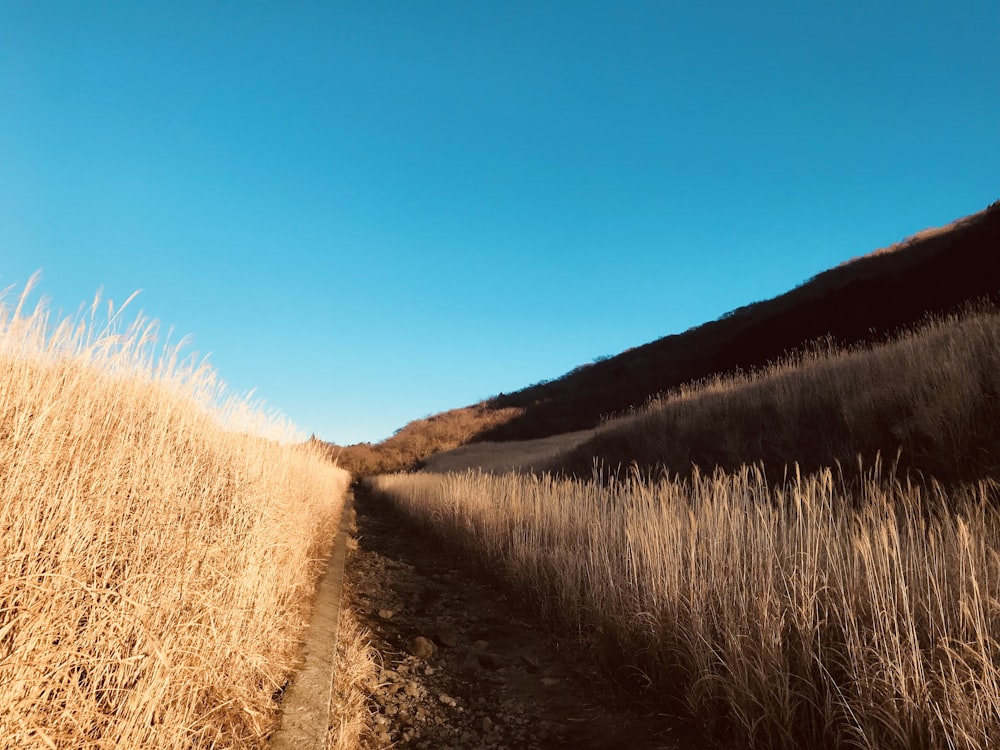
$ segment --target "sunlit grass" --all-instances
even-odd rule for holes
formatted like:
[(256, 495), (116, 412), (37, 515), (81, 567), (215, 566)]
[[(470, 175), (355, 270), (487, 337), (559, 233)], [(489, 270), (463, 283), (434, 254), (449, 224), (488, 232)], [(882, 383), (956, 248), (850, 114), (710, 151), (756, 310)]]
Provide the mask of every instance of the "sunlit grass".
[[(369, 631), (359, 622), (356, 612), (349, 606), (344, 606), (340, 611), (339, 638), (339, 647), (334, 677), (333, 705), (331, 712), (331, 725), (327, 733), (326, 744), (328, 750), (354, 750), (359, 747), (374, 746), (373, 717), (369, 707), (372, 694), (378, 681), (379, 671), (378, 654), (372, 645)], [(345, 585), (349, 590), (351, 583), (345, 581)], [(353, 598), (348, 594), (345, 599)]]
[(348, 476), (315, 453), (293, 443), (299, 437), (281, 417), (227, 391), (207, 364), (156, 343), (156, 324), (142, 319), (127, 325), (97, 303), (79, 316), (53, 321), (43, 304), (29, 311), (23, 297), (0, 307), (0, 738), (6, 747), (116, 748), (262, 747), (276, 720), (276, 697), (290, 674), (317, 576), (338, 520)]

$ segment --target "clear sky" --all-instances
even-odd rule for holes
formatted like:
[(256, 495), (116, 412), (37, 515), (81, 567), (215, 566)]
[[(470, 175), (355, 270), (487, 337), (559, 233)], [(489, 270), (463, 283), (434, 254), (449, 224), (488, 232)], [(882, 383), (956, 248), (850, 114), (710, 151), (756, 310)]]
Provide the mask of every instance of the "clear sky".
[(37, 268), (54, 307), (72, 313), (100, 287), (116, 302), (142, 288), (136, 308), (187, 335), (235, 391), (252, 390), (306, 431), (339, 443), (380, 440), (410, 420), (563, 374), (577, 365), (710, 320), (735, 307), (780, 293), (832, 265), (977, 210), (1000, 198), (1000, 3), (955, 1), (607, 2), (140, 2), (0, 0), (0, 287), (24, 283)]

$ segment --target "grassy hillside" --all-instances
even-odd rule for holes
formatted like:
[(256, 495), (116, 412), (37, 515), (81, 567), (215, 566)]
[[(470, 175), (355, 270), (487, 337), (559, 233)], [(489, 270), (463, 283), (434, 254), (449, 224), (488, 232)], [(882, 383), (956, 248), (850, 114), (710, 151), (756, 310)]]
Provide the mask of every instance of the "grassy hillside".
[[(965, 748), (986, 750), (1000, 733), (1000, 579), (1000, 310), (988, 298), (1000, 289), (1000, 205), (980, 214), (831, 270), (784, 296), (737, 311), (725, 318), (479, 407), (519, 409), (515, 417), (476, 435), (477, 440), (531, 436), (592, 425), (601, 412), (632, 408), (629, 414), (567, 440), (508, 442), (491, 457), (497, 467), (533, 464), (554, 446), (568, 447), (548, 468), (577, 475), (498, 473), (399, 474), (366, 479), (367, 487), (390, 501), (419, 527), (457, 547), (532, 603), (542, 617), (663, 711), (686, 710), (726, 744), (749, 747)], [(475, 455), (470, 445), (426, 462), (444, 471)]]
[(925, 231), (896, 245), (850, 261), (821, 274), (784, 295), (736, 310), (719, 320), (629, 350), (617, 356), (579, 368), (562, 377), (468, 407), (410, 423), (396, 435), (380, 444), (351, 446), (343, 450), (342, 460), (360, 475), (412, 467), (430, 455), (472, 441), (506, 441), (538, 438), (596, 427), (604, 418), (640, 407), (660, 393), (722, 373), (763, 367), (810, 341), (828, 336), (840, 345), (877, 342), (918, 323), (929, 313), (943, 314), (956, 311), (974, 300), (1000, 294), (1000, 201), (985, 210), (939, 229)]
[(717, 466), (733, 471), (745, 463), (764, 466), (775, 481), (795, 462), (808, 471), (839, 464), (851, 467), (859, 455), (871, 462), (877, 454), (898, 462), (900, 473), (918, 473), (950, 483), (1000, 475), (1000, 310), (982, 306), (978, 311), (934, 320), (892, 341), (870, 348), (838, 349), (827, 342), (751, 373), (722, 376), (686, 386), (664, 395), (636, 413), (604, 425), (591, 439), (549, 463), (547, 468), (590, 477), (595, 461), (609, 467), (634, 465), (646, 471), (662, 468), (687, 475), (695, 464), (708, 470)]
[(339, 516), (348, 475), (313, 450), (292, 446), (289, 426), (242, 399), (228, 396), (209, 367), (154, 348), (155, 325), (139, 322), (121, 331), (115, 321), (100, 325), (96, 301), (90, 317), (50, 322), (44, 307), (27, 312), (21, 304), (0, 306), (0, 744), (5, 747), (122, 748), (263, 747), (275, 723), (280, 692), (292, 669), (315, 582)]
[(714, 322), (636, 348), (609, 359), (585, 366), (558, 380), (494, 399), (490, 407), (523, 409), (521, 415), (477, 436), (484, 440), (525, 439), (592, 427), (604, 416), (621, 413), (662, 392), (721, 373), (761, 367), (812, 340), (828, 336), (841, 345), (876, 342), (923, 319), (929, 313), (939, 314), (957, 311), (971, 301), (1000, 293), (1000, 201), (983, 211), (938, 230), (924, 232), (895, 246), (854, 260), (827, 271), (779, 297), (743, 307)]
[(471, 467), (494, 473), (513, 471), (529, 473), (542, 470), (560, 460), (578, 446), (587, 442), (595, 433), (594, 429), (527, 441), (487, 442), (475, 442), (466, 444), (451, 450), (435, 453), (420, 464), (419, 469), (434, 473), (446, 473), (452, 471), (463, 471)]
[[(610, 672), (638, 687), (659, 710), (684, 709), (730, 746), (790, 748), (991, 748), (1000, 732), (1000, 352), (1000, 310), (984, 307), (934, 321), (880, 346), (840, 349), (827, 342), (753, 373), (713, 378), (678, 389), (629, 417), (610, 423), (551, 465), (576, 470), (577, 479), (549, 474), (417, 473), (369, 478), (367, 486), (399, 508), (418, 527), (456, 546), (526, 599), (564, 637), (578, 640)], [(517, 448), (508, 442), (505, 461), (517, 465)], [(897, 462), (896, 469), (883, 470), (879, 453)]]
[(455, 409), (409, 423), (389, 438), (375, 445), (365, 443), (342, 447), (330, 444), (323, 444), (327, 454), (355, 476), (364, 476), (397, 471), (415, 466), (428, 457), (443, 451), (447, 451), (470, 442), (485, 431), (517, 417), (522, 411), (515, 408), (496, 408), (483, 403), (472, 406)]

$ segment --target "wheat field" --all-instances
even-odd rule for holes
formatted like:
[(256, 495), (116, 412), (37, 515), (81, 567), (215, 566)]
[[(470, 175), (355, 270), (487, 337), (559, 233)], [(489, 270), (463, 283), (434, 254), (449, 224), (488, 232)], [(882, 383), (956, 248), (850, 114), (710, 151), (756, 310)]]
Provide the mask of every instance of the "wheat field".
[(302, 445), (290, 424), (247, 398), (230, 394), (206, 362), (184, 357), (181, 348), (157, 344), (157, 324), (140, 318), (128, 324), (99, 301), (77, 315), (55, 321), (42, 302), (29, 311), (27, 290), (16, 300), (0, 299), (0, 744), (12, 748), (263, 748), (277, 720), (277, 699), (293, 668), (312, 593), (339, 518), (349, 475)]

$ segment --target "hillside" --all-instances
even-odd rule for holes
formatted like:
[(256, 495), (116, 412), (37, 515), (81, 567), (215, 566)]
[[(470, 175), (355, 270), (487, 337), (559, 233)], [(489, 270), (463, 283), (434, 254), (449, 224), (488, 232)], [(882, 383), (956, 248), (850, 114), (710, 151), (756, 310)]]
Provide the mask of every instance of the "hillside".
[(467, 444), (483, 432), (520, 416), (521, 410), (513, 408), (502, 408), (492, 404), (482, 403), (471, 406), (454, 409), (411, 422), (383, 441), (377, 444), (362, 443), (343, 447), (325, 443), (328, 456), (357, 477), (379, 474), (412, 467), (431, 455)]
[[(493, 419), (494, 427), (477, 432), (476, 441), (422, 460), (418, 471), (366, 477), (359, 485), (373, 501), (396, 512), (392, 527), (444, 548), (470, 569), (487, 571), (528, 606), (534, 620), (651, 705), (691, 718), (704, 733), (728, 747), (988, 748), (996, 744), (1000, 683), (995, 656), (1000, 633), (994, 613), (999, 596), (1000, 303), (998, 265), (1000, 203), (983, 212), (838, 266), (780, 297), (737, 310), (721, 319), (575, 371), (558, 380), (408, 425), (390, 441), (394, 450), (450, 423), (472, 432), (470, 418)], [(595, 428), (532, 436), (592, 421)], [(368, 449), (389, 459), (389, 442)]]
[(524, 409), (519, 417), (483, 433), (478, 439), (495, 440), (532, 438), (591, 427), (603, 416), (624, 411), (665, 390), (721, 372), (760, 366), (809, 341), (828, 335), (843, 344), (876, 340), (920, 320), (928, 313), (950, 311), (973, 299), (1000, 292), (1000, 201), (981, 212), (937, 230), (923, 232), (890, 248), (879, 250), (822, 273), (785, 294), (735, 310), (719, 320), (634, 348), (610, 359), (581, 368), (557, 380), (493, 399), (491, 407)]
[(820, 274), (781, 296), (742, 307), (715, 321), (628, 350), (612, 358), (578, 368), (560, 378), (501, 395), (477, 405), (412, 422), (383, 443), (330, 449), (340, 455), (341, 464), (358, 475), (411, 467), (436, 452), (471, 442), (533, 439), (594, 427), (606, 416), (625, 412), (674, 387), (719, 373), (757, 368), (812, 340), (826, 336), (843, 345), (881, 340), (933, 314), (953, 311), (973, 300), (1000, 294), (1000, 201), (986, 209), (942, 227), (923, 231), (895, 245), (853, 259)]

